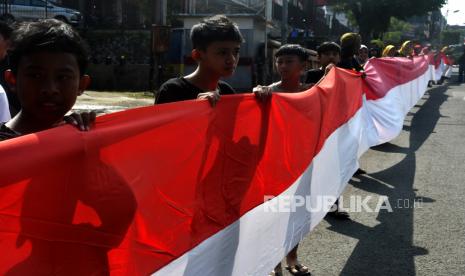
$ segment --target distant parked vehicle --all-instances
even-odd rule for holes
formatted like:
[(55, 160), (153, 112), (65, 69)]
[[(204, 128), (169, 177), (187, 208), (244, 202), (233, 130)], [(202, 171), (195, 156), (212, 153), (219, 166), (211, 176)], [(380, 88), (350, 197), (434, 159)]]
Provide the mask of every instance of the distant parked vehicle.
[(6, 21), (33, 21), (48, 18), (54, 18), (63, 21), (72, 25), (77, 25), (81, 22), (82, 16), (79, 11), (61, 6), (58, 5), (49, 1), (39, 0), (7, 0), (6, 3), (0, 2), (0, 18)]

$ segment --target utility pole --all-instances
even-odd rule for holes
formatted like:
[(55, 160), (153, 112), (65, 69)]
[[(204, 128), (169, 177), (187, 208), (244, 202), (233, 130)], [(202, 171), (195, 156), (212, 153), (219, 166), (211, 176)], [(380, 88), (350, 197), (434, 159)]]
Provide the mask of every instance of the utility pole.
[(268, 58), (269, 55), (268, 50), (268, 24), (271, 23), (272, 19), (272, 7), (273, 3), (272, 0), (265, 0), (265, 5), (264, 9), (265, 13), (265, 24), (264, 29), (265, 27), (264, 38), (264, 52), (263, 77), (262, 81), (265, 81), (262, 84), (268, 83), (270, 74)]
[(283, 4), (282, 9), (282, 13), (281, 32), (281, 45), (283, 45), (287, 43), (287, 36), (288, 12), (288, 2), (287, 0), (283, 0), (282, 3)]
[[(194, 0), (185, 0), (185, 7), (184, 12), (188, 14), (195, 14), (196, 12), (196, 1)], [(207, 2), (207, 7), (208, 5), (208, 0)]]
[[(440, 21), (439, 26), (439, 32), (438, 30), (439, 38), (439, 49), (443, 48), (442, 47), (443, 39), (443, 33), (447, 28), (447, 19), (449, 14), (449, 10), (447, 10), (446, 15), (446, 23), (445, 27), (442, 23), (442, 21)], [(433, 18), (433, 15), (432, 17), (432, 24), (431, 24), (433, 27), (434, 28), (436, 18)], [(433, 14), (434, 16), (434, 13)]]
[(170, 35), (170, 27), (166, 25), (167, 5), (167, 0), (154, 0), (152, 5), (154, 5), (151, 35), (151, 39), (152, 43), (151, 48), (149, 85), (152, 92), (154, 92), (156, 87), (158, 89), (161, 84), (163, 76), (164, 65), (163, 58), (163, 54), (168, 51)]
[(0, 15), (3, 17), (6, 14), (10, 13), (8, 1), (9, 2), (8, 0), (3, 0), (1, 6), (2, 4), (2, 9), (0, 9), (1, 13)]
[(167, 5), (167, 0), (154, 0), (154, 14), (153, 23), (156, 25), (166, 25)]
[(86, 1), (84, 0), (79, 0), (78, 3), (78, 10), (82, 13), (80, 14), (84, 14), (86, 11)]
[(45, 0), (45, 19), (49, 18), (48, 17), (48, 0)]

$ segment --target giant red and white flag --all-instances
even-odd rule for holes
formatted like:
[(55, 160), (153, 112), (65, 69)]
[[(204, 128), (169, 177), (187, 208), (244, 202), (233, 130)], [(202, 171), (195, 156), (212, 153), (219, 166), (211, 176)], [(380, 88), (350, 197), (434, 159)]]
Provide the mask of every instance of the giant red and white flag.
[(425, 92), (429, 81), (431, 79), (433, 68), (429, 66), (431, 57), (427, 56), (421, 56), (413, 59), (401, 58), (392, 58), (370, 59), (365, 66), (365, 71), (367, 76), (364, 82), (364, 90), (366, 97), (364, 107), (368, 113), (366, 117), (368, 118), (364, 126), (367, 130), (366, 134), (370, 146), (381, 144), (389, 141), (393, 139), (399, 134), (402, 129), (404, 119), (409, 110), (415, 105)]
[[(400, 132), (405, 114), (422, 97), (431, 74), (427, 57), (421, 57), (411, 60), (402, 58), (371, 60), (366, 67), (367, 76), (363, 81), (360, 74), (334, 68), (323, 81), (306, 92), (291, 94), (274, 94), (270, 102), (260, 103), (251, 95), (224, 96), (214, 109), (207, 102), (189, 101), (130, 110), (99, 117), (95, 129), (89, 132), (79, 132), (69, 125), (1, 142), (0, 193), (0, 275), (106, 275), (265, 275), (308, 233), (321, 221), (333, 201), (321, 202), (321, 199), (338, 197), (358, 166), (358, 158), (371, 146), (391, 140)], [(295, 210), (282, 212), (281, 208), (289, 198), (297, 195), (308, 200), (293, 206)]]

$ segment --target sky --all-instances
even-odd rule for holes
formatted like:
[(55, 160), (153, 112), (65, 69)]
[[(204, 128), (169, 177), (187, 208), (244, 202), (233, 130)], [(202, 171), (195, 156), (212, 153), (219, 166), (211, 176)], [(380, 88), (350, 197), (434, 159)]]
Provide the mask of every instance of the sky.
[[(448, 0), (448, 3), (441, 9), (442, 13), (446, 18), (448, 23), (448, 25), (459, 25), (464, 26), (465, 24), (465, 0)], [(458, 9), (459, 11), (454, 13), (454, 11), (457, 11)]]

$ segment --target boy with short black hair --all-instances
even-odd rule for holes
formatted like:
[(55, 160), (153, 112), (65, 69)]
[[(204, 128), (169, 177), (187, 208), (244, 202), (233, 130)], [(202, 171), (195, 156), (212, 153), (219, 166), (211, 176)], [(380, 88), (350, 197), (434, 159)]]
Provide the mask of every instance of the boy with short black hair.
[[(124, 179), (111, 167), (101, 161), (83, 162), (82, 158), (70, 158), (69, 162), (65, 162), (57, 169), (53, 166), (46, 166), (39, 164), (21, 193), (20, 208), (12, 213), (16, 217), (18, 233), (12, 232), (10, 238), (16, 239), (17, 251), (27, 245), (28, 254), (11, 252), (15, 257), (2, 261), (9, 275), (28, 275), (32, 274), (55, 275), (110, 275), (108, 252), (121, 243), (133, 220), (137, 204), (134, 195)], [(53, 128), (64, 123), (65, 114), (71, 109), (77, 98), (89, 84), (91, 78), (84, 74), (87, 64), (87, 51), (81, 38), (68, 24), (53, 18), (41, 21), (23, 23), (13, 32), (10, 51), (10, 69), (5, 74), (6, 81), (12, 86), (20, 101), (22, 109), (15, 117), (5, 124), (0, 124), (0, 141), (31, 133)], [(99, 219), (97, 224), (91, 223), (87, 220), (75, 221), (79, 214), (79, 204), (83, 204), (92, 210)], [(85, 113), (68, 118), (89, 123), (93, 113)], [(103, 245), (95, 243), (103, 235), (113, 237)], [(42, 174), (42, 169), (51, 171)]]
[[(340, 63), (341, 47), (337, 44), (333, 42), (324, 42), (317, 49), (319, 60), (321, 67), (317, 69), (309, 70), (306, 75), (306, 83), (318, 83), (329, 71), (333, 67)], [(339, 198), (335, 203), (330, 212), (328, 212), (329, 215), (340, 219), (348, 219), (350, 215), (346, 212), (341, 210), (340, 211)], [(364, 171), (359, 169), (357, 172), (361, 173), (365, 173)]]
[[(67, 24), (54, 19), (42, 20), (44, 21), (23, 23), (13, 32), (10, 51), (10, 70), (5, 71), (5, 79), (17, 95), (22, 107), (21, 111), (13, 118), (5, 124), (0, 124), (0, 141), (11, 138), (52, 128), (64, 123), (65, 114), (73, 107), (77, 97), (86, 89), (90, 82), (90, 77), (84, 74), (87, 66), (87, 50), (81, 37)], [(83, 131), (94, 120), (92, 113), (86, 113), (81, 116), (70, 117), (72, 123), (80, 126)], [(82, 127), (83, 120), (86, 126)]]
[(155, 103), (157, 104), (188, 100), (197, 99), (208, 99), (211, 103), (214, 106), (219, 99), (220, 95), (231, 94), (235, 93), (234, 89), (225, 82), (219, 80), (220, 78), (229, 77), (233, 74), (238, 64), (240, 48), (243, 38), (239, 30), (238, 26), (224, 15), (218, 15), (204, 19), (199, 23), (193, 26), (190, 35), (193, 47), (192, 54), (192, 58), (197, 62), (198, 66), (194, 72), (184, 77), (170, 79), (161, 86), (157, 95)]
[(298, 44), (285, 44), (279, 48), (275, 54), (275, 58), (277, 58), (283, 56), (293, 56), (297, 57), (302, 63), (308, 59), (309, 53), (307, 50)]
[[(301, 77), (306, 67), (306, 64), (309, 54), (307, 50), (301, 46), (296, 44), (286, 44), (279, 48), (275, 55), (275, 65), (281, 80), (268, 86), (258, 86), (253, 89), (253, 91), (258, 99), (265, 100), (269, 98), (272, 92), (277, 92), (292, 93), (301, 92), (309, 88), (311, 86), (301, 82)], [(287, 269), (291, 275), (310, 276), (309, 268), (299, 263), (297, 254), (298, 244), (286, 256)], [(281, 263), (280, 262), (269, 275), (281, 275), (282, 273)]]
[(301, 77), (304, 70), (305, 70), (306, 64), (309, 54), (307, 50), (299, 45), (295, 44), (286, 44), (279, 48), (275, 55), (276, 62), (276, 68), (282, 80), (271, 85), (270, 86), (273, 92), (296, 92), (305, 90), (308, 86), (300, 82)]
[(323, 42), (317, 49), (318, 57), (320, 65), (320, 68), (307, 71), (305, 79), (305, 83), (313, 84), (317, 83), (324, 77), (325, 73), (329, 71), (332, 67), (340, 62), (340, 55), (341, 49), (339, 45), (333, 42)]
[(281, 80), (270, 85), (264, 86), (259, 85), (252, 90), (258, 99), (264, 100), (271, 96), (271, 92), (291, 92), (289, 93), (305, 91), (309, 86), (300, 82), (302, 74), (305, 69), (309, 53), (306, 49), (296, 44), (286, 44), (279, 48), (275, 55), (275, 63), (276, 69), (281, 78)]

